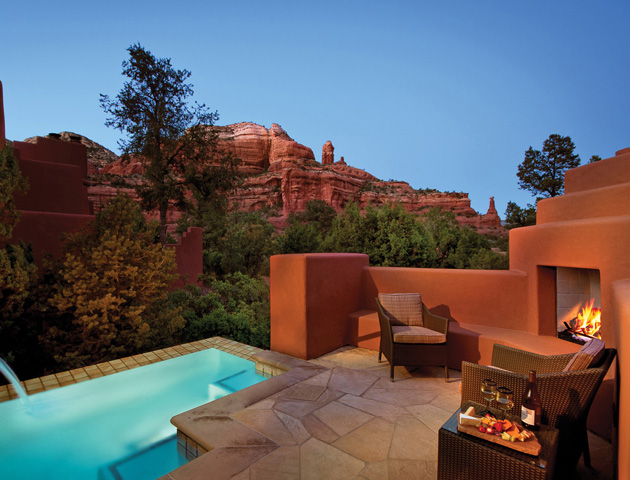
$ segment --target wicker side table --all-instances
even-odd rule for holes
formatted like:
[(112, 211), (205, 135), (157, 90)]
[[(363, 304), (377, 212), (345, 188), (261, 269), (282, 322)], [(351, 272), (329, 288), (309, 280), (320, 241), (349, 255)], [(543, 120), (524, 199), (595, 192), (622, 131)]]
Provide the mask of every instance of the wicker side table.
[[(470, 480), (474, 479), (487, 480), (495, 479), (500, 480), (514, 479), (525, 480), (551, 480), (553, 476), (553, 471), (558, 439), (558, 430), (554, 428), (543, 425), (536, 435), (542, 447), (540, 455), (536, 457), (513, 450), (458, 431), (457, 425), (459, 409), (439, 430), (438, 465), (438, 480)], [(483, 409), (481, 405), (470, 403)], [(469, 407), (468, 402), (463, 409)]]

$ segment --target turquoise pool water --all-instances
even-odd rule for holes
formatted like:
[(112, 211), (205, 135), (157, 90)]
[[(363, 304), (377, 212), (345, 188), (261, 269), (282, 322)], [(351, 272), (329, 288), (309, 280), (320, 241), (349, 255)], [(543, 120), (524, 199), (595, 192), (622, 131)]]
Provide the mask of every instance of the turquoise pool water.
[(30, 396), (28, 407), (18, 400), (0, 403), (0, 479), (102, 479), (135, 480), (154, 479), (178, 467), (184, 460), (178, 456), (174, 436), (176, 429), (170, 423), (170, 419), (177, 414), (264, 380), (264, 378), (254, 374), (254, 363), (213, 348), (149, 365)]

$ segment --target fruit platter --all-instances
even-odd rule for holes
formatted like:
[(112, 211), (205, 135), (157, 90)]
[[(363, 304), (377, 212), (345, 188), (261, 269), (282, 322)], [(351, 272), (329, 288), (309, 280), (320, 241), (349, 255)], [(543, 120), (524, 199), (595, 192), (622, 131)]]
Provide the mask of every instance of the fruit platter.
[(536, 456), (540, 455), (541, 446), (533, 432), (523, 428), (523, 426), (509, 420), (498, 420), (492, 413), (486, 413), (482, 416), (476, 416), (474, 408), (471, 405), (465, 413), (460, 413), (458, 420), (458, 430), (481, 439), (496, 443), (523, 453)]

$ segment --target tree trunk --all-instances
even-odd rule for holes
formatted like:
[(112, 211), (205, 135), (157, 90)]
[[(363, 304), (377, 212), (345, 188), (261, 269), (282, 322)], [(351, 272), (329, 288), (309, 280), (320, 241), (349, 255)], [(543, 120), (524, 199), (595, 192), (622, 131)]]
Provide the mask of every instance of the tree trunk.
[(165, 246), (167, 242), (167, 218), (168, 202), (160, 202), (159, 213), (159, 235), (160, 241), (162, 246)]

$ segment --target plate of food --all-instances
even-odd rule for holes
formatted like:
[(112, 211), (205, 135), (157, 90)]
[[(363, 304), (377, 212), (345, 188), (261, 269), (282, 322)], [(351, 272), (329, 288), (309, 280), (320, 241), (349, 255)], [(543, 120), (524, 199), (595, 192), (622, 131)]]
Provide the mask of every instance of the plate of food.
[(539, 455), (541, 450), (541, 446), (534, 433), (526, 429), (521, 425), (515, 422), (508, 420), (502, 420), (496, 419), (494, 415), (490, 413), (480, 416), (476, 415), (474, 407), (470, 406), (464, 413), (460, 413), (458, 417), (458, 431), (513, 449), (520, 452), (535, 456)]

